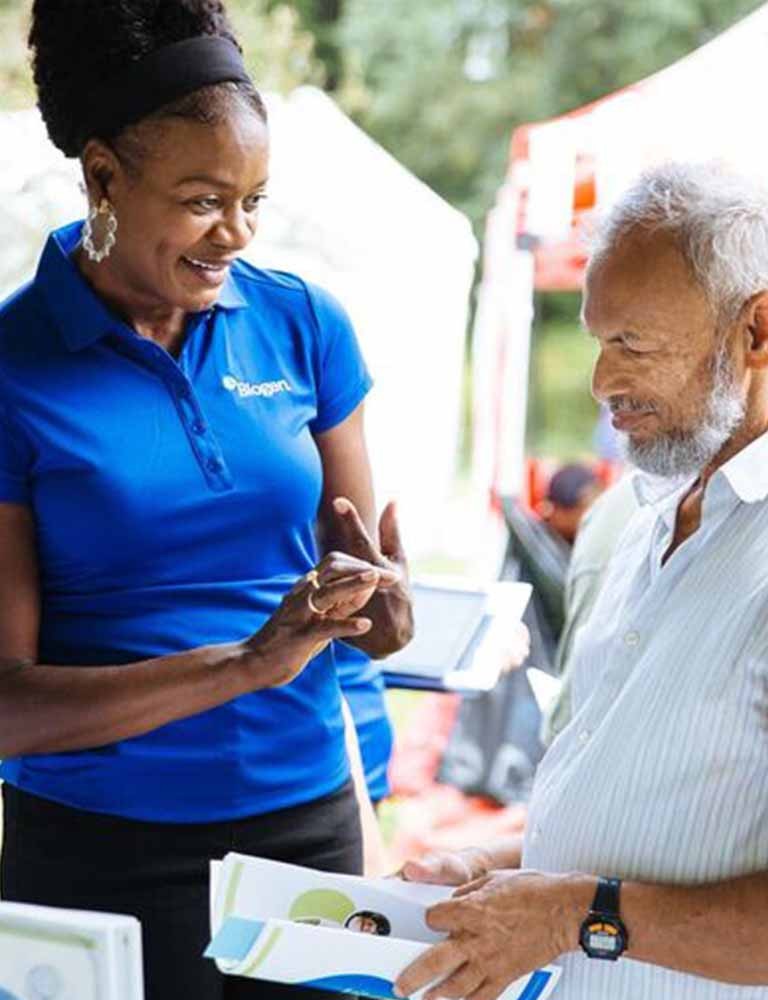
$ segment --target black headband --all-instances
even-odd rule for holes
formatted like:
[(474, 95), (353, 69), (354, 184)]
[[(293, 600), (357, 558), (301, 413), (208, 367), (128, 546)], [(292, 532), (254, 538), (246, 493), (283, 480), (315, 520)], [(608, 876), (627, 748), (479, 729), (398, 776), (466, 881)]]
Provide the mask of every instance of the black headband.
[(228, 39), (220, 36), (204, 35), (167, 45), (138, 60), (96, 89), (89, 103), (85, 140), (96, 135), (107, 137), (115, 135), (127, 126), (135, 123), (163, 106), (205, 86), (228, 81), (252, 84), (237, 46)]

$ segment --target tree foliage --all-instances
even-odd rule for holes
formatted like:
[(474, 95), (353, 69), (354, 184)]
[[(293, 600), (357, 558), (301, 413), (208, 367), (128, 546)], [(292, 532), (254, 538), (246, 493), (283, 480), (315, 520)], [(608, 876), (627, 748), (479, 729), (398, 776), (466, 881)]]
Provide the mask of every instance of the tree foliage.
[(503, 174), (511, 129), (517, 124), (558, 115), (648, 75), (678, 59), (760, 5), (756, 0), (645, 0), (637, 5), (618, 0), (390, 0), (347, 0), (338, 28), (346, 63), (346, 83), (339, 96), (364, 127), (430, 185), (480, 223)]

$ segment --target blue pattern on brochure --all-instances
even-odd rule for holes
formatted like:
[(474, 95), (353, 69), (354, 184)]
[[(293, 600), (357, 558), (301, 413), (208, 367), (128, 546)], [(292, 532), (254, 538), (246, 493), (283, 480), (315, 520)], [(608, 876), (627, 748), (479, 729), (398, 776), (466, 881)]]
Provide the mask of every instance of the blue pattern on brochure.
[(552, 975), (549, 971), (537, 970), (532, 974), (530, 979), (523, 992), (517, 1000), (537, 1000), (542, 994), (547, 986)]
[[(397, 1000), (392, 983), (379, 977), (350, 974), (322, 978), (301, 983), (305, 987), (334, 991), (345, 994), (356, 994), (380, 1000)], [(552, 973), (538, 969), (531, 977), (518, 1000), (537, 1000), (544, 992), (549, 983)]]
[(342, 974), (340, 975), (324, 977), (310, 981), (302, 982), (301, 986), (316, 989), (334, 991), (339, 993), (365, 996), (378, 1000), (397, 1000), (396, 996), (393, 991), (393, 984), (389, 981), (380, 977), (357, 974)]

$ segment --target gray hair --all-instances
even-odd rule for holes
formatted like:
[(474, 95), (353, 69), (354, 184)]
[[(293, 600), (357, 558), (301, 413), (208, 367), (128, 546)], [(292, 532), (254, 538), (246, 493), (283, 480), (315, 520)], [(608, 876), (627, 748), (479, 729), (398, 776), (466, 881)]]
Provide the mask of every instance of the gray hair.
[(668, 233), (674, 238), (694, 278), (705, 292), (720, 326), (733, 322), (743, 306), (752, 296), (768, 289), (768, 189), (719, 162), (701, 163), (668, 163), (645, 171), (622, 196), (596, 228), (590, 258), (590, 266), (600, 262), (623, 237), (635, 228)]

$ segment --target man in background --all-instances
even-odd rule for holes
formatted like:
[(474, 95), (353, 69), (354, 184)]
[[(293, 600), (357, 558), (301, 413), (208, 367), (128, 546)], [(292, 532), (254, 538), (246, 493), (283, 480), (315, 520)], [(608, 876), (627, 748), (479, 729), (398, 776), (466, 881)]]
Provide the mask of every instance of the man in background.
[(578, 462), (561, 466), (554, 474), (550, 480), (545, 498), (539, 506), (538, 513), (552, 531), (570, 546), (574, 544), (581, 520), (602, 491), (602, 486), (593, 469), (586, 465)]

